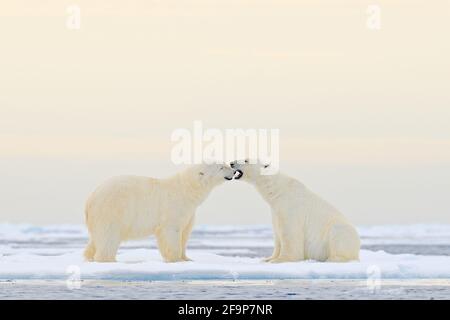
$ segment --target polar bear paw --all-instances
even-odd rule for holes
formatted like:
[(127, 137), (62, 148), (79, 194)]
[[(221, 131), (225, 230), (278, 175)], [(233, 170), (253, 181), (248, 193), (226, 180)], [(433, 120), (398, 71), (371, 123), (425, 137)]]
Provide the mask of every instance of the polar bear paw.
[(279, 256), (279, 257), (271, 259), (267, 262), (272, 263), (280, 263), (293, 262), (297, 262), (305, 259), (299, 258), (287, 257), (283, 257)]

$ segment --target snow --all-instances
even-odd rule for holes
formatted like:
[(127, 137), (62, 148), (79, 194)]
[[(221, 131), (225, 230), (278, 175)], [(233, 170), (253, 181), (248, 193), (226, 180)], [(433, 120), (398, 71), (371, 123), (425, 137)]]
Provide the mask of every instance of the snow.
[(119, 255), (117, 263), (91, 263), (83, 262), (80, 250), (75, 251), (55, 256), (42, 256), (34, 254), (24, 253), (4, 257), (0, 260), (1, 266), (0, 279), (66, 279), (71, 266), (77, 266), (83, 279), (134, 280), (163, 280), (224, 279), (360, 279), (366, 279), (374, 267), (381, 272), (382, 278), (401, 279), (450, 278), (450, 257), (441, 256), (393, 255), (381, 252), (362, 251), (360, 262), (340, 263), (322, 263), (310, 261), (292, 263), (274, 264), (263, 263), (258, 258), (227, 257), (205, 252), (192, 252), (191, 257), (196, 261), (168, 264), (162, 262), (157, 250), (141, 249), (135, 249)]
[(358, 230), (362, 238), (365, 240), (364, 244), (429, 244), (435, 244), (450, 245), (450, 225), (442, 224), (416, 224), (414, 225), (405, 225), (373, 226), (359, 227)]
[[(120, 249), (116, 263), (89, 263), (83, 261), (82, 252), (88, 236), (83, 225), (57, 225), (40, 227), (28, 225), (0, 224), (0, 280), (23, 279), (67, 279), (69, 275), (79, 270), (81, 279), (124, 280), (220, 280), (228, 279), (251, 280), (278, 279), (366, 279), (378, 271), (383, 279), (450, 279), (450, 256), (439, 256), (404, 254), (390, 254), (383, 251), (362, 250), (360, 262), (338, 263), (325, 263), (310, 261), (276, 264), (265, 263), (261, 261), (262, 256), (270, 253), (272, 246), (272, 236), (270, 226), (200, 226), (195, 229), (189, 242), (188, 255), (195, 261), (169, 264), (163, 262), (158, 252), (153, 238), (125, 243)], [(450, 225), (413, 225), (411, 226), (379, 226), (359, 228), (363, 244), (403, 244), (418, 245), (431, 244), (450, 245)]]

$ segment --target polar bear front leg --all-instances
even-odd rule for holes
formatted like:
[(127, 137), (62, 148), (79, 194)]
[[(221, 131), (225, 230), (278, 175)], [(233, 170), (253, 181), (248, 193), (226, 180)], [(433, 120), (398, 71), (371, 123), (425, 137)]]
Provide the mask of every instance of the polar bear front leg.
[(278, 222), (278, 232), (280, 244), (280, 251), (278, 257), (272, 259), (268, 262), (274, 263), (291, 262), (305, 260), (304, 247), (304, 235), (303, 220), (299, 223), (295, 223), (290, 219), (286, 219), (287, 216), (279, 215)]
[(188, 224), (183, 231), (182, 236), (182, 260), (187, 261), (192, 261), (192, 259), (188, 258), (186, 254), (186, 250), (187, 242), (191, 233), (192, 229), (194, 224), (195, 216), (193, 215)]
[(182, 232), (180, 228), (172, 227), (167, 227), (159, 231), (157, 237), (157, 241), (160, 252), (165, 262), (176, 262), (183, 261), (182, 256)]
[(274, 234), (274, 248), (273, 252), (271, 256), (263, 259), (264, 262), (271, 262), (271, 260), (275, 259), (279, 256), (280, 252), (281, 244), (279, 237), (277, 234)]
[(272, 214), (273, 233), (274, 235), (274, 248), (273, 252), (271, 256), (263, 259), (264, 262), (269, 262), (274, 259), (275, 259), (279, 256), (280, 252), (281, 244), (279, 233), (278, 221), (277, 216), (274, 214)]

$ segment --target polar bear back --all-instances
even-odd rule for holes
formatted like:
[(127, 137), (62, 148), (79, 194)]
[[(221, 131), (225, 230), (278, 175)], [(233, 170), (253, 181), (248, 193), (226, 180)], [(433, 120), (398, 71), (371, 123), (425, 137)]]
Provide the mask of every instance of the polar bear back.
[(137, 176), (117, 176), (106, 181), (98, 187), (88, 199), (86, 207), (86, 221), (89, 229), (95, 228), (96, 224), (108, 224), (113, 228), (120, 228), (121, 239), (130, 239), (143, 237), (153, 233), (163, 217), (159, 214), (157, 205), (165, 203), (160, 198), (168, 197), (160, 181), (152, 178)]

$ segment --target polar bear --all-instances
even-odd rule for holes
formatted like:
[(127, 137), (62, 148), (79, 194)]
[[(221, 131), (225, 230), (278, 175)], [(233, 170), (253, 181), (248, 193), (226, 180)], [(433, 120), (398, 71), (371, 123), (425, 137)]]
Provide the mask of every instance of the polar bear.
[(309, 190), (301, 183), (295, 179), (279, 173), (263, 175), (263, 170), (269, 170), (268, 165), (263, 165), (256, 161), (233, 161), (230, 166), (237, 171), (235, 179), (240, 179), (253, 184), (270, 206), (272, 211), (272, 216), (275, 244), (272, 256), (264, 260), (273, 263), (295, 261), (310, 259), (321, 261), (342, 262), (354, 260), (359, 260), (360, 240), (358, 233), (342, 214), (324, 200)]
[(215, 163), (194, 165), (179, 173), (166, 179), (156, 179), (148, 177), (134, 176), (120, 176), (112, 178), (99, 186), (87, 200), (85, 214), (85, 218), (90, 237), (89, 241), (84, 253), (85, 258), (89, 261), (104, 262), (113, 262), (121, 242), (126, 240), (142, 238), (151, 235), (155, 235), (159, 249), (164, 261), (171, 262), (186, 261), (190, 260), (186, 255), (186, 244), (193, 226), (196, 208), (203, 202), (212, 189), (226, 180), (232, 180), (235, 173), (229, 166)]

